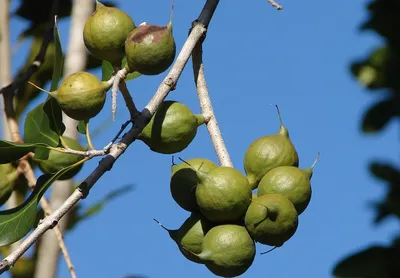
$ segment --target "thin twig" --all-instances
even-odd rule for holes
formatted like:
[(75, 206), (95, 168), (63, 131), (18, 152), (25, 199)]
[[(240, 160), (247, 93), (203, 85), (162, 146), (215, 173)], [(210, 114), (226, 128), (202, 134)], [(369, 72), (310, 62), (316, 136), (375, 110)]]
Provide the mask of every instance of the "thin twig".
[(123, 79), (120, 81), (119, 88), (119, 89), (121, 92), (125, 101), (126, 105), (128, 109), (132, 120), (136, 118), (140, 113), (137, 109), (135, 104), (129, 91), (126, 85), (126, 83)]
[[(108, 171), (112, 169), (114, 163), (136, 139), (150, 120), (168, 94), (175, 85), (180, 77), (186, 65), (197, 42), (202, 38), (206, 31), (205, 25), (201, 23), (197, 20), (194, 24), (187, 39), (180, 52), (174, 64), (150, 101), (137, 118), (133, 127), (122, 137), (120, 141), (111, 146), (109, 155), (103, 158), (98, 165), (93, 171), (79, 186), (62, 205), (49, 216), (45, 217), (44, 219), (32, 233), (27, 236), (18, 249), (5, 258), (0, 263), (0, 275), (8, 270), (16, 261), (20, 257), (36, 242), (38, 238), (51, 228), (77, 203), (82, 199), (86, 198), (90, 190), (99, 179)], [(217, 0), (207, 0), (202, 12), (203, 17), (207, 22), (211, 22), (207, 17), (211, 18), (219, 1)], [(213, 5), (215, 9), (208, 9)]]
[(122, 133), (130, 123), (135, 123), (131, 121), (133, 120), (128, 120), (123, 124), (118, 132), (114, 137), (110, 143), (105, 146), (103, 150), (104, 150), (105, 153), (109, 153), (110, 150), (113, 144), (118, 140)]
[(268, 0), (268, 1), (272, 6), (278, 10), (282, 10), (283, 8), (282, 6), (273, 0)]
[(206, 82), (204, 72), (204, 67), (202, 59), (202, 42), (199, 42), (194, 49), (192, 54), (192, 58), (194, 75), (194, 79), (196, 84), (198, 97), (200, 102), (202, 113), (205, 118), (208, 131), (216, 153), (218, 157), (219, 161), (222, 166), (233, 167), (230, 157), (225, 144), (214, 113)]
[(106, 154), (106, 153), (103, 148), (103, 150), (93, 150), (81, 151), (68, 148), (56, 147), (54, 148), (49, 148), (52, 150), (64, 153), (73, 154), (79, 155), (91, 158), (94, 157), (98, 156), (102, 156)]

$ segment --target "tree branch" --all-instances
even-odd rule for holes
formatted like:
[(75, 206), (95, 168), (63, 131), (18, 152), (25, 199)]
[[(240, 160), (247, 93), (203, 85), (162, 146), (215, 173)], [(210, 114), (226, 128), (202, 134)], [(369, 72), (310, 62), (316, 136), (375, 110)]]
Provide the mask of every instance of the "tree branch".
[[(196, 21), (193, 25), (188, 38), (184, 44), (174, 64), (169, 72), (146, 107), (142, 111), (140, 115), (136, 118), (134, 126), (124, 135), (120, 141), (112, 145), (110, 149), (110, 153), (100, 161), (99, 165), (94, 170), (79, 186), (63, 204), (49, 216), (44, 219), (32, 233), (28, 235), (17, 250), (5, 258), (0, 263), (0, 274), (9, 269), (16, 261), (23, 254), (34, 244), (36, 240), (48, 230), (52, 228), (72, 207), (82, 199), (86, 198), (93, 185), (108, 171), (112, 169), (114, 163), (136, 139), (145, 127), (150, 121), (153, 115), (157, 110), (168, 94), (175, 85), (180, 77), (182, 72), (188, 61), (195, 46), (206, 32), (206, 26)], [(217, 5), (219, 0), (207, 0), (205, 7)], [(210, 19), (204, 18), (205, 22), (210, 22), (213, 13), (208, 13)]]
[(268, 0), (268, 1), (272, 6), (278, 10), (282, 10), (284, 8), (275, 1), (273, 0)]
[(200, 103), (201, 110), (206, 120), (206, 123), (209, 134), (220, 163), (222, 166), (233, 167), (229, 154), (226, 147), (214, 113), (206, 82), (204, 72), (204, 67), (202, 59), (202, 42), (199, 42), (193, 50), (192, 57), (194, 76), (195, 83), (197, 88), (197, 92)]

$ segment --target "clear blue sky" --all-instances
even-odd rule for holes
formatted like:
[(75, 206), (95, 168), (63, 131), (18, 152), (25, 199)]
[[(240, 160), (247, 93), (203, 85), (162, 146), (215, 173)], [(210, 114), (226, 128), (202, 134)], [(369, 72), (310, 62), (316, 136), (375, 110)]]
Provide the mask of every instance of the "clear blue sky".
[[(394, 234), (395, 223), (388, 221), (378, 228), (372, 225), (373, 210), (368, 208), (368, 202), (381, 198), (385, 187), (371, 177), (366, 168), (369, 161), (374, 158), (397, 160), (398, 135), (392, 123), (382, 134), (367, 137), (360, 132), (359, 121), (366, 108), (376, 100), (374, 94), (368, 93), (350, 76), (348, 68), (350, 61), (365, 54), (380, 43), (380, 39), (371, 33), (359, 34), (358, 27), (366, 17), (365, 0), (340, 2), (334, 1), (280, 1), (285, 10), (277, 12), (264, 0), (250, 1), (221, 1), (210, 26), (204, 48), (206, 76), (217, 117), (235, 167), (243, 172), (243, 154), (251, 142), (261, 136), (274, 133), (280, 128), (276, 112), (272, 104), (279, 104), (285, 124), (299, 153), (301, 167), (309, 167), (319, 151), (321, 156), (313, 177), (313, 198), (306, 212), (301, 215), (298, 231), (283, 247), (263, 256), (257, 255), (253, 265), (243, 277), (312, 277), (329, 278), (332, 266), (343, 255), (373, 243), (388, 243)], [(79, 277), (115, 278), (130, 274), (142, 274), (151, 277), (214, 277), (205, 267), (186, 260), (165, 232), (151, 219), (156, 218), (169, 228), (178, 228), (189, 215), (175, 204), (169, 192), (171, 156), (152, 153), (142, 142), (135, 142), (118, 161), (111, 172), (106, 173), (83, 202), (86, 206), (100, 199), (113, 188), (130, 183), (136, 184), (135, 190), (109, 204), (103, 212), (78, 226), (76, 230), (65, 238)], [(123, 10), (130, 14), (136, 23), (167, 24), (169, 17), (170, 1), (116, 1)], [(192, 21), (196, 18), (205, 1), (189, 1), (175, 0), (174, 33), (178, 50), (182, 47)], [(190, 62), (184, 72), (176, 90), (168, 98), (186, 103), (194, 112), (200, 112), (195, 90)], [(142, 77), (128, 84), (138, 107), (144, 107), (166, 74), (153, 77)], [(202, 126), (192, 144), (178, 156), (185, 158), (203, 157), (217, 161), (206, 128)], [(95, 146), (101, 147), (108, 143), (128, 115), (120, 96), (117, 123), (95, 139)], [(25, 42), (13, 57), (13, 71), (22, 63), (29, 43)], [(93, 121), (92, 128), (111, 117), (111, 105), (109, 99), (98, 120)], [(11, 23), (13, 44), (25, 22), (13, 17)], [(63, 45), (67, 45), (69, 21), (60, 21), (60, 29)], [(97, 160), (86, 164), (77, 179), (84, 179), (97, 164)], [(59, 278), (69, 277), (65, 262), (61, 260)], [(265, 251), (270, 247), (258, 245), (257, 253)]]

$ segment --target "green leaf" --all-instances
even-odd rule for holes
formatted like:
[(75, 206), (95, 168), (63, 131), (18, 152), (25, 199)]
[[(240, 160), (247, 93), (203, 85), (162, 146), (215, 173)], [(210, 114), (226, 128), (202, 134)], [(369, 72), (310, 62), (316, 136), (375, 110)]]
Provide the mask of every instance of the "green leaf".
[(375, 177), (385, 181), (389, 183), (396, 184), (400, 184), (400, 171), (393, 166), (388, 163), (376, 162), (372, 162), (369, 166), (370, 171)]
[[(113, 75), (114, 70), (112, 65), (111, 63), (107, 61), (103, 61), (102, 64), (102, 81), (106, 81), (110, 79)], [(139, 72), (135, 72), (128, 74), (125, 79), (125, 81), (129, 81), (135, 79), (141, 75)], [(126, 57), (124, 57), (122, 61), (122, 68), (124, 68), (126, 64)]]
[[(135, 79), (141, 75), (141, 73), (137, 72), (133, 72), (129, 74), (128, 74), (125, 79), (125, 81), (127, 81)], [(126, 62), (126, 57), (124, 57), (122, 61), (122, 67), (123, 69), (126, 65), (127, 61)]]
[(43, 143), (17, 143), (1, 140), (0, 141), (0, 164), (4, 164), (16, 161), (17, 160), (22, 157), (38, 148), (47, 148), (47, 145)]
[(134, 72), (129, 74), (128, 74), (126, 78), (125, 77), (125, 81), (129, 81), (135, 79), (141, 75), (139, 72)]
[(109, 62), (105, 60), (103, 60), (102, 63), (102, 81), (106, 81), (110, 79), (113, 75), (114, 70), (112, 64)]
[(43, 109), (49, 121), (49, 128), (53, 131), (58, 135), (60, 136), (64, 133), (65, 129), (65, 125), (63, 123), (62, 112), (61, 108), (58, 103), (54, 98), (50, 97), (51, 98), (48, 98), (44, 104)]
[(3, 246), (11, 244), (23, 238), (34, 226), (36, 221), (37, 207), (40, 199), (53, 182), (59, 177), (67, 171), (76, 166), (77, 165), (72, 165), (65, 168), (53, 175), (46, 174), (39, 177), (36, 184), (35, 188), (28, 198), (19, 206), (8, 210), (0, 211), (0, 246)]
[(30, 143), (41, 143), (53, 147), (57, 147), (59, 144), (59, 134), (54, 129), (54, 120), (49, 119), (48, 114), (44, 112), (45, 106), (48, 113), (51, 108), (53, 103), (51, 99), (45, 103), (42, 103), (28, 113), (25, 121), (24, 134), (24, 141), (29, 144)]
[(83, 121), (79, 121), (77, 128), (78, 132), (85, 135), (86, 133), (86, 127), (88, 123), (87, 121), (81, 120)]
[(63, 70), (63, 53), (59, 35), (58, 28), (57, 19), (55, 19), (54, 26), (54, 33), (55, 53), (54, 68), (52, 77), (52, 81), (50, 91), (55, 91), (58, 87), (59, 81), (61, 77)]
[(363, 132), (368, 133), (375, 133), (382, 130), (390, 121), (394, 117), (398, 115), (398, 109), (396, 106), (398, 105), (395, 99), (386, 99), (375, 104), (367, 110), (363, 118), (362, 124), (362, 128)]
[(386, 277), (396, 277), (388, 275), (389, 270), (388, 267), (388, 262), (390, 261), (389, 252), (389, 248), (384, 247), (380, 246), (373, 246), (358, 252), (347, 257), (338, 263), (334, 268), (333, 273), (336, 277), (347, 278), (361, 277), (365, 278)]

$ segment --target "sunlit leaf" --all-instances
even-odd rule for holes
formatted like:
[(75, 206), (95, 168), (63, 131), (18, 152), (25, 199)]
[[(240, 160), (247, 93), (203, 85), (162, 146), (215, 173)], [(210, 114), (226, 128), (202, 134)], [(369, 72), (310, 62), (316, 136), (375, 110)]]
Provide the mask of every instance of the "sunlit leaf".
[(112, 77), (114, 70), (112, 64), (110, 62), (103, 60), (102, 63), (102, 81), (106, 81), (110, 79)]
[(46, 149), (48, 145), (44, 143), (18, 143), (1, 140), (0, 141), (0, 164), (3, 164), (13, 162), (24, 156), (30, 152), (34, 151), (37, 148), (42, 148)]
[[(49, 118), (47, 114), (44, 110), (45, 103), (42, 103), (28, 113), (25, 121), (24, 136), (24, 140), (27, 144), (31, 143), (33, 144), (37, 143), (41, 143), (53, 147), (57, 147), (59, 144), (59, 135), (54, 129), (54, 121)], [(46, 153), (39, 155), (36, 151), (36, 155), (46, 160)], [(48, 103), (46, 108), (50, 107), (48, 106), (52, 102)]]

